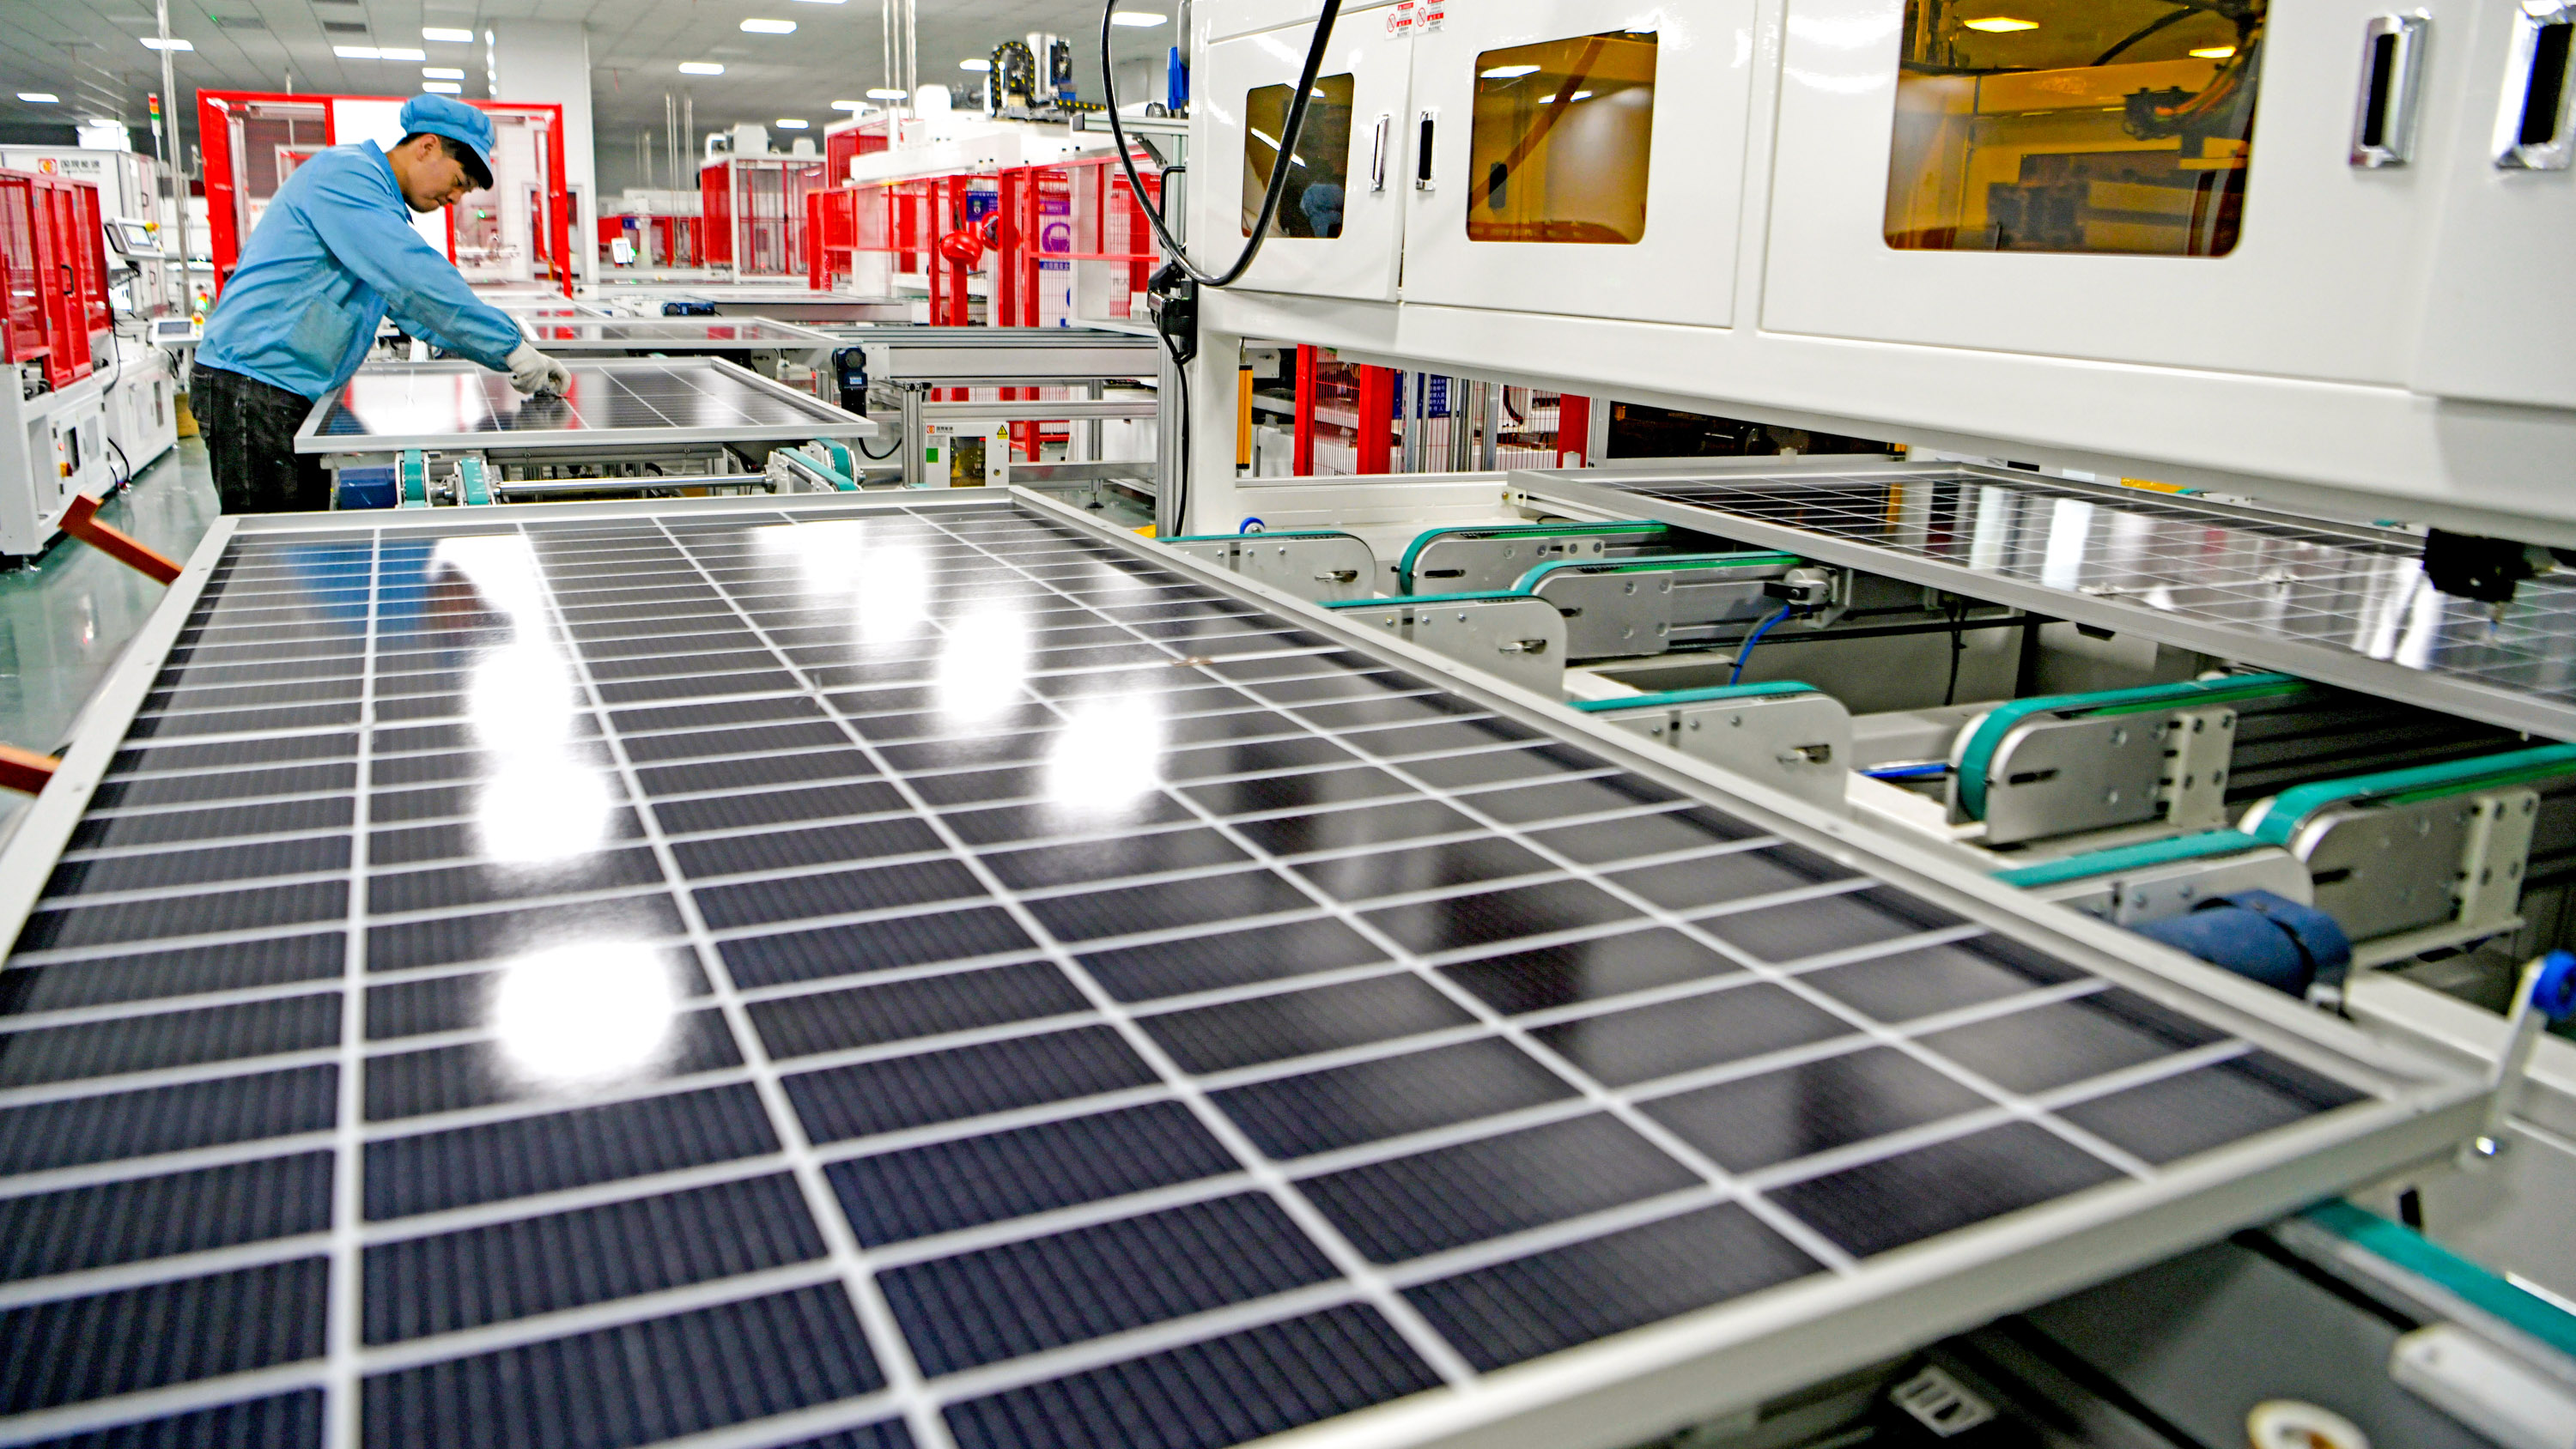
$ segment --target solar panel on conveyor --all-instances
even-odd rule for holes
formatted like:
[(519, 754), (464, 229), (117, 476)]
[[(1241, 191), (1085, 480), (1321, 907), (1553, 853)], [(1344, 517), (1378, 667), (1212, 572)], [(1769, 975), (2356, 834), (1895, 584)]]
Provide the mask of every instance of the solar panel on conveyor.
[(867, 420), (718, 358), (572, 358), (564, 363), (572, 381), (560, 394), (518, 395), (507, 376), (469, 364), (405, 364), (362, 369), (339, 392), (319, 403), (296, 434), (298, 452), (380, 453), (409, 448), (519, 452), (549, 449), (599, 450), (712, 442), (802, 441), (813, 437), (869, 435), (875, 430)]
[(759, 317), (614, 319), (610, 318), (552, 317), (527, 320), (522, 326), (532, 342), (548, 352), (619, 351), (666, 347), (694, 350), (802, 350), (833, 346), (833, 338), (810, 329)]
[(2484, 604), (2439, 593), (2421, 568), (2422, 538), (2392, 529), (2343, 525), (2154, 491), (1936, 464), (1850, 465), (1818, 459), (1794, 473), (1653, 471), (1575, 478), (1535, 472), (1519, 480), (1548, 497), (1584, 499), (1617, 517), (1650, 516), (1739, 539), (2098, 625), (2555, 738), (2576, 740), (2576, 585), (2562, 576), (2527, 579), (2500, 620)]
[[(2180, 1209), (2223, 1181), (2235, 1215), (2293, 1202), (2439, 1142), (2475, 1110), (2474, 1091), (2238, 1014), (1886, 878), (1818, 836), (1657, 779), (1574, 722), (1559, 739), (1506, 706), (1030, 503), (994, 499), (807, 507), (561, 506), (463, 522), (279, 520), (242, 529), (172, 601), (131, 726), (75, 748), (63, 771), (96, 791), (40, 801), (0, 873), (32, 896), (0, 993), (0, 1439), (128, 1445), (800, 1444), (810, 1446), (1222, 1446), (1410, 1396), (1378, 1442), (1413, 1443), (1507, 1411), (1486, 1375), (1700, 1309), (1658, 1352), (1698, 1362), (1797, 1319), (1848, 1322), (1800, 1362), (1876, 1352), (1908, 1331), (1881, 1299), (1925, 1270), (1876, 1255), (1952, 1233), (1953, 1312), (2084, 1270), (1973, 1273), (2032, 1243), (2091, 1242), (2103, 1268), (2236, 1221)], [(1656, 1359), (1560, 1358), (1551, 1401), (1618, 1390)], [(1672, 1408), (1671, 1388), (1612, 1400), (1592, 1433)]]

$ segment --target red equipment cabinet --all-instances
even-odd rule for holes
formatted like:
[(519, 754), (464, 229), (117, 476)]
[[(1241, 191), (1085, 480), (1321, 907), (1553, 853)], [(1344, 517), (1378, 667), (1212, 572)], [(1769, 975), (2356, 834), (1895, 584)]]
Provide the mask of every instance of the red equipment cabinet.
[(791, 277), (806, 269), (808, 196), (826, 186), (824, 163), (818, 156), (724, 156), (701, 167), (702, 240), (707, 264), (730, 266), (736, 278)]
[(111, 329), (100, 205), (95, 186), (23, 172), (0, 171), (0, 275), (6, 279), (5, 352), (10, 364), (43, 361), (48, 386), (58, 390), (92, 374), (92, 337)]
[[(199, 91), (199, 120), (211, 244), (218, 295), (266, 202), (301, 163), (323, 148), (372, 135), (371, 124), (405, 98), (292, 93)], [(513, 126), (531, 135), (534, 162), (540, 174), (528, 181), (532, 271), (570, 296), (573, 292), (575, 245), (574, 217), (564, 153), (562, 107), (554, 104), (468, 101), (492, 116), (510, 145)], [(456, 260), (456, 208), (447, 216), (447, 253)], [(493, 193), (476, 191), (457, 204), (459, 208), (474, 207)], [(344, 120), (355, 129), (344, 137)]]

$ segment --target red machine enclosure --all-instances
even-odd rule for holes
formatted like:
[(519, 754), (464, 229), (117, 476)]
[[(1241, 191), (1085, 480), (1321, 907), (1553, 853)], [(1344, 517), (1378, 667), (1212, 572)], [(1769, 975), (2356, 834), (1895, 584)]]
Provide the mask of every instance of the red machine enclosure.
[(112, 328), (98, 189), (85, 183), (15, 171), (0, 171), (0, 280), (6, 280), (6, 307), (0, 310), (0, 351), (12, 365), (42, 360), (48, 385), (57, 390), (92, 374), (92, 338)]

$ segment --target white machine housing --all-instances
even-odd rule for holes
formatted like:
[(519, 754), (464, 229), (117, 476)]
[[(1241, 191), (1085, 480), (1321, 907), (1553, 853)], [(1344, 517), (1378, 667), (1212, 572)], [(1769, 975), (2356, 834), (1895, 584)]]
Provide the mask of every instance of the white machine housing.
[(56, 535), (63, 512), (76, 493), (101, 494), (114, 482), (109, 468), (107, 401), (99, 377), (92, 375), (65, 389), (27, 397), (20, 386), (0, 386), (0, 556), (31, 557), (40, 553)]
[[(1901, 249), (1885, 237), (1905, 0), (1496, 0), (1421, 21), (1410, 4), (1345, 10), (1319, 76), (1349, 86), (1347, 183), (1337, 238), (1273, 234), (1243, 285), (1202, 297), (1202, 353), (1213, 385), (1237, 336), (1335, 346), (1342, 356), (2176, 484), (2210, 486), (2364, 518), (2387, 516), (2565, 546), (2576, 534), (2576, 270), (2555, 264), (2576, 224), (2564, 95), (2556, 147), (2497, 146), (2504, 112), (2523, 117), (2531, 69), (2520, 6), (2429, 0), (2412, 35), (2401, 157), (2362, 147), (2355, 111), (2369, 96), (2379, 4), (2274, 5), (2262, 28), (2261, 97), (2245, 169), (2241, 233), (2223, 256)], [(1481, 187), (1467, 165), (1480, 54), (1615, 31), (1658, 37), (1642, 233), (1629, 245), (1470, 240), (1462, 220)], [(1203, 265), (1224, 266), (1241, 241), (1253, 88), (1294, 84), (1318, 8), (1311, 0), (1208, 0), (1191, 11), (1197, 77), (1189, 235)], [(1194, 469), (1192, 532), (1232, 528), (1231, 473), (1211, 446)]]
[(115, 470), (130, 479), (177, 445), (176, 416), (177, 364), (173, 353), (159, 346), (119, 339), (115, 343), (114, 366), (99, 369), (105, 381), (106, 435), (117, 453)]

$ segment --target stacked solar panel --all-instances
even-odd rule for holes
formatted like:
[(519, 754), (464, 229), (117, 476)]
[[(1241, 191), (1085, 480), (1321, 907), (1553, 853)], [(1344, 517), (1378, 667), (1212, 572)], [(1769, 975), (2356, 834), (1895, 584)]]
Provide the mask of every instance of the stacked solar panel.
[(1119, 547), (998, 503), (249, 533), (231, 544), (0, 974), (0, 1437), (95, 1444), (635, 1445), (724, 1430), (727, 1445), (1226, 1445), (1415, 1393), (1470, 1393), (1490, 1371), (1767, 1289), (1862, 1272), (1867, 1258), (2358, 1101), (2356, 1090)]
[[(2422, 570), (2420, 541), (2401, 534), (2298, 521), (2148, 492), (2080, 487), (2044, 479), (1915, 470), (1904, 473), (1723, 479), (1654, 478), (1612, 483), (1624, 491), (1971, 570), (1981, 575), (2101, 599), (2129, 599), (2165, 616), (2255, 639), (2354, 654), (2477, 686), (2489, 702), (2445, 698), (2447, 707), (2521, 728), (2543, 717), (2563, 731), (2576, 693), (2568, 642), (2576, 637), (2576, 585), (2550, 576), (2523, 582), (2511, 613), (2496, 619), (2485, 604), (2439, 593)], [(2401, 679), (2382, 683), (2391, 697), (2419, 698)], [(2545, 715), (2529, 713), (2533, 700), (2545, 702)], [(1766, 536), (1764, 546), (1795, 546)]]

